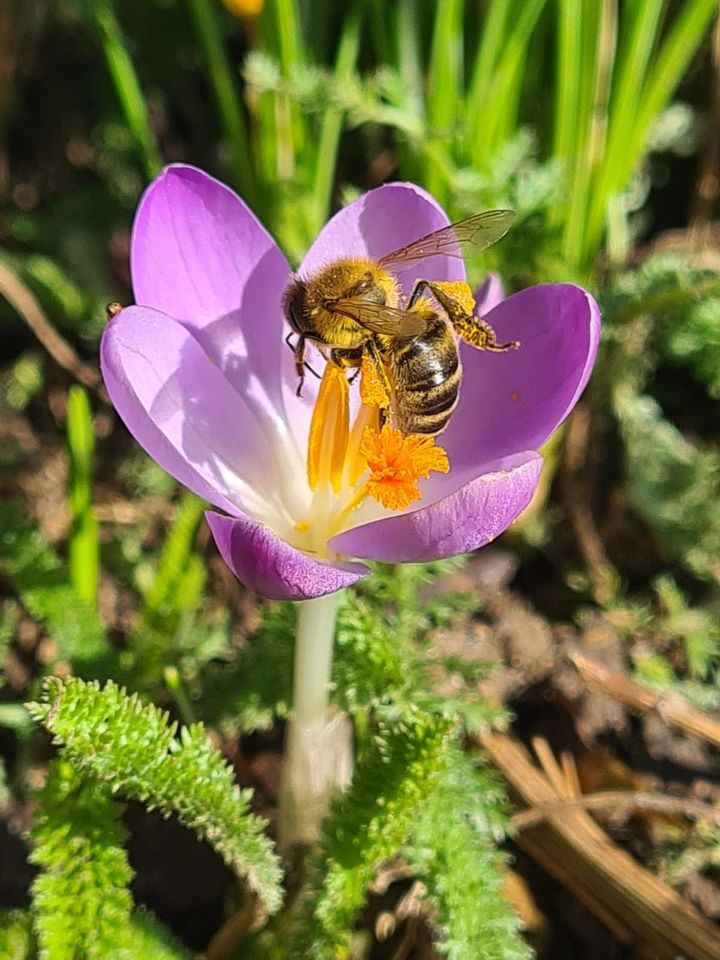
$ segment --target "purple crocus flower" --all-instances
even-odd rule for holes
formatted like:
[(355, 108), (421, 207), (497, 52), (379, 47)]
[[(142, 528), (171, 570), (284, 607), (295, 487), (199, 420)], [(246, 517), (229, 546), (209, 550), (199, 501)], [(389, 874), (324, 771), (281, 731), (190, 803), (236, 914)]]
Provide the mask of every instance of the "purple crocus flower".
[[(522, 348), (498, 356), (461, 346), (464, 374), (459, 404), (439, 442), (447, 453), (450, 470), (418, 480), (422, 499), (401, 511), (390, 511), (368, 496), (347, 509), (348, 480), (339, 492), (327, 484), (313, 491), (308, 480), (308, 435), (320, 383), (309, 375), (299, 399), (292, 353), (286, 345), (281, 300), (292, 271), (278, 246), (251, 211), (230, 189), (194, 167), (175, 164), (161, 173), (144, 194), (135, 219), (130, 257), (136, 305), (125, 308), (109, 322), (101, 346), (102, 372), (113, 403), (133, 436), (166, 471), (222, 512), (208, 511), (207, 519), (223, 559), (239, 579), (262, 596), (304, 600), (344, 588), (370, 572), (362, 559), (396, 562), (427, 561), (463, 553), (488, 543), (508, 526), (530, 502), (543, 463), (538, 449), (573, 408), (589, 378), (599, 339), (600, 315), (593, 297), (576, 285), (556, 284), (531, 287), (504, 299), (498, 280), (491, 276), (478, 293), (478, 307), (502, 340), (520, 339)], [(425, 191), (410, 183), (394, 183), (370, 191), (337, 213), (323, 228), (297, 271), (306, 276), (336, 258), (352, 256), (378, 258), (448, 224), (447, 215)], [(439, 281), (464, 281), (462, 260), (439, 255), (397, 275), (405, 294), (418, 276)]]

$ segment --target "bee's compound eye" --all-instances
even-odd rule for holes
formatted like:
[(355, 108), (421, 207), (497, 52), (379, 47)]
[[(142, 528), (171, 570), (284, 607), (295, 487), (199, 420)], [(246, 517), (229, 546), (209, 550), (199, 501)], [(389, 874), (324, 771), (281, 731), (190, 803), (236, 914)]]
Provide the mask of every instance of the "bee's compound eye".
[(283, 307), (286, 319), (296, 334), (301, 335), (307, 332), (307, 326), (304, 321), (306, 294), (306, 290), (304, 285), (300, 280), (295, 280), (287, 287), (283, 300)]

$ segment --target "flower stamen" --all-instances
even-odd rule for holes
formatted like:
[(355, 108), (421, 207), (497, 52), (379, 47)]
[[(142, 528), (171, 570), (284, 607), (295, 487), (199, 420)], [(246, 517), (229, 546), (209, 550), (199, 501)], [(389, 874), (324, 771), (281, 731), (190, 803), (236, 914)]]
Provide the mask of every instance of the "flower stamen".
[(422, 497), (418, 481), (429, 477), (431, 472), (447, 473), (449, 469), (447, 453), (435, 444), (434, 438), (417, 434), (407, 435), (387, 422), (381, 426), (382, 415), (390, 416), (391, 399), (383, 375), (373, 358), (367, 356), (362, 359), (360, 374), (360, 407), (351, 429), (349, 425), (349, 386), (345, 370), (331, 360), (326, 363), (310, 425), (307, 465), (308, 480), (313, 496), (307, 517), (295, 523), (295, 530), (303, 535), (312, 533), (312, 541), (317, 551), (326, 550), (327, 541), (346, 528), (350, 517), (370, 496), (386, 509), (396, 511), (405, 509)]
[(323, 483), (329, 482), (336, 494), (340, 491), (345, 463), (349, 434), (349, 388), (347, 378), (343, 370), (332, 361), (327, 361), (311, 421), (308, 445), (307, 469), (309, 486), (313, 492)]

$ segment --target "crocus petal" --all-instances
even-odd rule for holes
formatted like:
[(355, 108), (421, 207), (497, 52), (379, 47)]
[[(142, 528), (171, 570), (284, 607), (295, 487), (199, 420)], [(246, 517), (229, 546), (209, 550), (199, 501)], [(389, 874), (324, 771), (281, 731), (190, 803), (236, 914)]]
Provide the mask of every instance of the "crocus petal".
[(331, 593), (353, 584), (370, 572), (366, 565), (355, 563), (326, 563), (318, 561), (281, 540), (267, 527), (245, 518), (236, 519), (208, 511), (206, 517), (221, 555), (228, 566), (239, 580), (258, 594), (271, 599), (304, 600)]
[(290, 271), (286, 260), (275, 241), (242, 200), (229, 188), (198, 169), (183, 164), (168, 167), (151, 183), (140, 203), (133, 227), (131, 257), (132, 282), (136, 302), (173, 316), (191, 328), (206, 351), (241, 393), (261, 404), (281, 407), (282, 352), (289, 352), (283, 342), (281, 296)]
[(521, 450), (538, 449), (569, 413), (587, 383), (598, 346), (600, 326), (600, 311), (594, 299), (579, 287), (568, 284), (533, 286), (502, 301), (485, 318), (493, 327), (500, 342), (517, 338), (521, 341), (520, 349), (498, 354), (478, 351), (464, 344), (461, 349), (463, 376), (459, 405), (442, 440), (454, 469), (462, 471)]
[(452, 494), (422, 509), (356, 527), (333, 538), (329, 547), (348, 556), (373, 559), (387, 562), (425, 562), (461, 554), (485, 545), (505, 530), (529, 503), (540, 476), (542, 457), (538, 454), (530, 452), (516, 455), (496, 465), (496, 469), (471, 481)]
[[(391, 183), (368, 192), (339, 211), (322, 229), (306, 255), (298, 271), (300, 275), (306, 276), (340, 257), (367, 257), (377, 259), (449, 224), (447, 215), (430, 194), (415, 185), (408, 183)], [(459, 258), (436, 256), (422, 261), (422, 265), (414, 264), (408, 269), (397, 274), (406, 293), (410, 293), (415, 280), (419, 278), (442, 280), (465, 280), (464, 262)]]
[(483, 284), (477, 290), (474, 295), (476, 303), (476, 311), (477, 315), (482, 317), (491, 311), (505, 298), (504, 289), (501, 277), (496, 272), (489, 272)]
[(298, 464), (278, 463), (277, 457), (291, 454), (286, 425), (279, 419), (260, 421), (185, 326), (160, 312), (141, 307), (129, 307), (121, 311), (106, 328), (101, 345), (101, 366), (109, 395), (129, 430), (153, 459), (185, 485), (214, 504), (234, 513), (241, 504), (256, 516), (269, 508), (277, 511), (279, 523), (283, 518), (282, 482), (297, 475)]

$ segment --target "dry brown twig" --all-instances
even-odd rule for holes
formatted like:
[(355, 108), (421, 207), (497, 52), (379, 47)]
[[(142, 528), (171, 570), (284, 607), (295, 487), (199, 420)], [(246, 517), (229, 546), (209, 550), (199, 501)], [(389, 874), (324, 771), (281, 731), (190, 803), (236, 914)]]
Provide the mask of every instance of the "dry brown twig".
[(564, 499), (577, 541), (588, 571), (594, 597), (599, 604), (608, 603), (614, 595), (616, 578), (614, 569), (608, 558), (604, 545), (596, 527), (586, 495), (583, 474), (586, 463), (590, 426), (590, 409), (585, 405), (579, 404), (566, 423), (563, 454), (564, 468)]
[(700, 801), (646, 791), (607, 790), (561, 799), (555, 802), (538, 805), (514, 815), (511, 822), (514, 829), (520, 831), (528, 829), (539, 824), (554, 814), (560, 814), (573, 807), (608, 812), (614, 820), (625, 820), (638, 811), (650, 812), (665, 815), (669, 817), (682, 817), (694, 820), (706, 820), (720, 827), (720, 811), (711, 805)]
[[(690, 960), (716, 960), (720, 955), (720, 932), (688, 902), (635, 861), (630, 855), (615, 844), (575, 798), (568, 799), (532, 762), (524, 747), (507, 735), (488, 733), (481, 738), (482, 745), (517, 797), (533, 814), (536, 808), (544, 810), (541, 822), (527, 826), (517, 837), (517, 844), (567, 888), (624, 944), (635, 944), (640, 949), (647, 949), (660, 960), (674, 960), (679, 954)], [(540, 750), (553, 773), (553, 780), (561, 770), (556, 760), (549, 761), (548, 751), (541, 745)], [(573, 788), (565, 777), (560, 785), (565, 793)], [(549, 812), (549, 805), (559, 805), (559, 811)]]
[(0, 261), (0, 293), (13, 307), (33, 332), (42, 345), (56, 362), (85, 386), (96, 391), (106, 400), (98, 370), (82, 361), (67, 342), (57, 331), (45, 314), (37, 300), (29, 289), (5, 263)]
[(246, 891), (245, 900), (242, 907), (231, 915), (213, 937), (205, 951), (198, 956), (196, 960), (230, 960), (238, 946), (247, 935), (254, 930), (259, 928), (266, 919), (266, 914), (255, 894)]
[(694, 708), (678, 694), (659, 694), (619, 672), (607, 669), (578, 651), (571, 651), (569, 657), (587, 684), (592, 688), (620, 702), (633, 712), (643, 714), (653, 711), (658, 713), (668, 725), (714, 745), (720, 748), (720, 723), (706, 714)]

